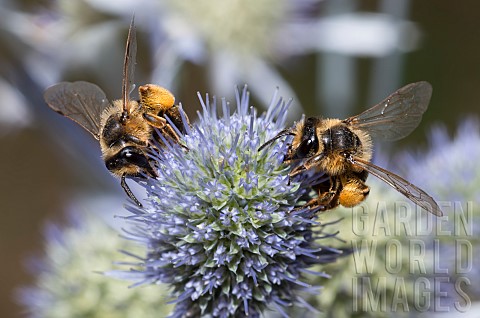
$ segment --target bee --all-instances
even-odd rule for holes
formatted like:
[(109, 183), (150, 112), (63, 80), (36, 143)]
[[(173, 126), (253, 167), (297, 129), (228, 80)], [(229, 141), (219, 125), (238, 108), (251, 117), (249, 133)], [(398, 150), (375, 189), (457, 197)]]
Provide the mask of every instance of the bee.
[(307, 202), (306, 206), (323, 210), (331, 209), (339, 205), (347, 207), (352, 207), (364, 201), (371, 190), (365, 183), (369, 174), (376, 176), (425, 210), (437, 216), (443, 215), (441, 210), (433, 198), (421, 189), (397, 175), (372, 163), (372, 138), (376, 138), (390, 141), (400, 139), (408, 135), (418, 126), (431, 98), (432, 88), (428, 82), (423, 81), (404, 86), (373, 107), (356, 116), (351, 117), (344, 120), (313, 117), (303, 119), (290, 128), (284, 130), (261, 146), (260, 150), (281, 137), (292, 135), (293, 139), (283, 161), (287, 163), (301, 162), (290, 171), (291, 177), (306, 171), (313, 171), (326, 174), (327, 180), (319, 183), (312, 188), (318, 192), (318, 196)]
[[(153, 160), (148, 154), (156, 128), (165, 137), (177, 143), (180, 139), (174, 128), (167, 121), (166, 116), (184, 134), (184, 119), (188, 126), (188, 119), (185, 113), (175, 103), (175, 99), (172, 93), (163, 87), (151, 84), (144, 85), (139, 87), (139, 101), (131, 100), (129, 96), (134, 87), (133, 80), (136, 52), (136, 35), (133, 17), (128, 32), (123, 69), (122, 98), (109, 103), (104, 92), (96, 85), (85, 81), (69, 82), (62, 82), (48, 88), (44, 94), (44, 99), (50, 108), (74, 121), (92, 134), (95, 139), (99, 140), (103, 159), (108, 170), (115, 176), (121, 178), (121, 185), (126, 193), (139, 207), (143, 206), (132, 192), (125, 181), (125, 177), (157, 177)], [(157, 139), (158, 143), (162, 144), (161, 140)]]

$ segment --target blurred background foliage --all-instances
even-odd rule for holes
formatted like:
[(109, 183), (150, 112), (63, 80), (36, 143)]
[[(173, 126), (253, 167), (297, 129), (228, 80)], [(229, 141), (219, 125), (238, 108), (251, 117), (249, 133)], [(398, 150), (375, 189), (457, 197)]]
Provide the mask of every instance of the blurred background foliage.
[(42, 248), (42, 229), (46, 220), (63, 221), (65, 209), (86, 197), (112, 195), (117, 198), (108, 208), (120, 215), (123, 196), (119, 183), (109, 176), (101, 160), (97, 142), (78, 126), (51, 111), (43, 102), (42, 94), (45, 88), (59, 81), (87, 80), (101, 86), (110, 99), (119, 98), (121, 91), (122, 62), (127, 31), (133, 11), (136, 19), (138, 46), (135, 80), (137, 84), (152, 82), (169, 88), (194, 122), (198, 107), (196, 91), (232, 98), (234, 85), (249, 84), (255, 106), (261, 109), (268, 102), (277, 86), (284, 97), (295, 99), (290, 114), (292, 123), (302, 114), (347, 117), (368, 108), (404, 84), (421, 80), (429, 81), (435, 87), (430, 107), (418, 129), (408, 138), (391, 145), (382, 145), (380, 152), (393, 156), (401, 149), (424, 149), (431, 125), (441, 122), (451, 134), (461, 119), (479, 115), (478, 90), (480, 83), (480, 35), (479, 2), (463, 1), (453, 4), (449, 1), (343, 0), (222, 1), (126, 0), (112, 2), (104, 0), (15, 1), (0, 0), (0, 139), (1, 145), (0, 184), (2, 220), (0, 227), (0, 252), (3, 256), (0, 295), (0, 317), (18, 316), (22, 310), (14, 301), (13, 288), (33, 282), (21, 265), (28, 256)]

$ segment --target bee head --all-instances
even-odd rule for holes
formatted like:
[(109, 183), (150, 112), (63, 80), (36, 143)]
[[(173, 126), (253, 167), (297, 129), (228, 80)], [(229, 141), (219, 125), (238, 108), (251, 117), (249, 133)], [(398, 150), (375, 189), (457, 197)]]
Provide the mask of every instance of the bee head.
[(302, 159), (310, 157), (316, 154), (319, 150), (319, 142), (318, 137), (316, 132), (320, 119), (313, 117), (311, 117), (306, 119), (301, 130), (301, 134), (299, 135), (299, 139), (293, 150), (292, 156), (293, 157), (289, 159)]
[(156, 173), (153, 169), (146, 155), (140, 148), (133, 146), (127, 146), (111, 157), (107, 160), (105, 162), (107, 169), (116, 175), (121, 175), (126, 174), (132, 176), (140, 176), (141, 171), (151, 177), (157, 177)]

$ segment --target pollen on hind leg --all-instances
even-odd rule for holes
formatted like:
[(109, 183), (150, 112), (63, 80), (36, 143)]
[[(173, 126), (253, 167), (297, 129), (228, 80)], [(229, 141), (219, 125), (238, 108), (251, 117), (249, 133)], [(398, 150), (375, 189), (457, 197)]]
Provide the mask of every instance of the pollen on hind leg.
[(142, 105), (146, 107), (154, 110), (157, 112), (165, 112), (174, 105), (175, 99), (174, 95), (167, 89), (157, 85), (151, 84), (147, 84), (139, 87), (139, 92), (140, 98)]
[(346, 184), (345, 184), (339, 196), (339, 201), (342, 206), (347, 207), (352, 207), (357, 205), (364, 201), (370, 192), (370, 188), (364, 184), (356, 180), (352, 180)]

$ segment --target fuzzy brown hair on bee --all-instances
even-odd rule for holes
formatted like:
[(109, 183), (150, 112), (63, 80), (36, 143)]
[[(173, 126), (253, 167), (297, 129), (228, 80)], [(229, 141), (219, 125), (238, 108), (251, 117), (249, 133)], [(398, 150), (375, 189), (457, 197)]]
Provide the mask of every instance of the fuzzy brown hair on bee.
[(181, 139), (167, 120), (167, 116), (180, 131), (184, 132), (184, 125), (188, 125), (188, 118), (181, 108), (174, 104), (175, 99), (172, 93), (165, 88), (152, 84), (147, 84), (139, 87), (139, 101), (131, 100), (129, 96), (132, 90), (136, 50), (134, 20), (132, 19), (127, 39), (123, 71), (122, 98), (109, 103), (104, 92), (96, 84), (80, 81), (71, 83), (63, 82), (50, 87), (45, 91), (44, 98), (50, 108), (76, 122), (87, 130), (99, 141), (103, 159), (108, 170), (115, 176), (120, 178), (122, 187), (128, 195), (138, 206), (142, 206), (130, 189), (125, 181), (125, 177), (157, 177), (154, 160), (147, 153), (155, 148), (151, 140), (156, 140), (156, 144), (163, 144), (156, 134), (156, 130), (166, 138), (178, 143)]
[(151, 84), (147, 84), (139, 87), (139, 93), (143, 116), (149, 123), (152, 126), (159, 129), (162, 134), (169, 137), (175, 141), (179, 142), (179, 136), (165, 118), (168, 117), (175, 126), (183, 133), (185, 133), (184, 125), (189, 125), (188, 118), (178, 105), (175, 105), (175, 99), (173, 94), (167, 89), (157, 85)]
[(306, 171), (313, 171), (327, 175), (327, 180), (313, 186), (318, 193), (318, 197), (311, 199), (306, 206), (323, 210), (331, 209), (339, 205), (347, 207), (352, 207), (364, 201), (370, 192), (370, 188), (365, 183), (369, 173), (374, 175), (429, 212), (441, 217), (442, 212), (435, 200), (424, 191), (397, 175), (371, 163), (372, 153), (372, 137), (388, 140), (394, 140), (402, 138), (411, 133), (418, 125), (429, 103), (432, 91), (431, 85), (426, 82), (416, 82), (401, 88), (373, 107), (358, 115), (343, 120), (312, 117), (300, 121), (291, 128), (283, 130), (276, 136), (261, 146), (260, 150), (276, 140), (284, 136), (292, 135), (293, 139), (284, 159), (286, 163), (297, 164), (290, 173), (291, 177)]
[(326, 119), (311, 117), (297, 123), (293, 129), (294, 137), (285, 160), (289, 162), (302, 159), (319, 157), (317, 160), (308, 160), (291, 173), (292, 176), (304, 170), (314, 169), (320, 173), (324, 173), (329, 176), (329, 182), (315, 186), (320, 196), (310, 201), (307, 205), (324, 207), (330, 209), (340, 205), (347, 207), (355, 206), (364, 200), (369, 193), (369, 187), (364, 184), (367, 176), (363, 168), (352, 164), (346, 159), (345, 154), (349, 154), (365, 161), (370, 161), (372, 156), (372, 142), (370, 136), (360, 129), (353, 129), (339, 119)]

